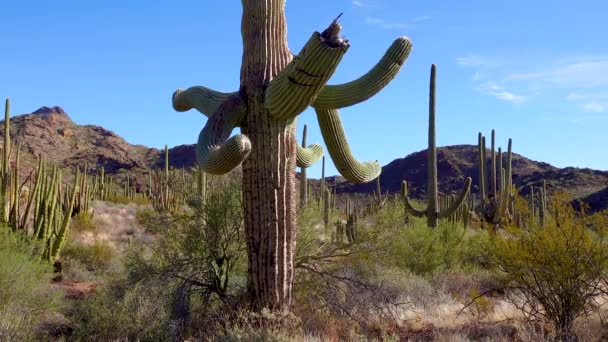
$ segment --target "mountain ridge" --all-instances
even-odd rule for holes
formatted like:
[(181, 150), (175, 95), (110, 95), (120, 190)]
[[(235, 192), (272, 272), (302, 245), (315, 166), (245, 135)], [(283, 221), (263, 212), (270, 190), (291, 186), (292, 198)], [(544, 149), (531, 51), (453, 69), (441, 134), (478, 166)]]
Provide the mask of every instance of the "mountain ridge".
[[(123, 138), (112, 131), (97, 125), (79, 125), (73, 122), (64, 109), (58, 106), (49, 107), (44, 106), (29, 114), (11, 116), (11, 140), (20, 144), (21, 152), (29, 155), (22, 164), (27, 168), (35, 165), (35, 156), (42, 154), (46, 160), (68, 168), (82, 167), (85, 161), (90, 165), (103, 166), (108, 174), (124, 175), (135, 174), (135, 182), (142, 186), (147, 183), (145, 175), (149, 168), (164, 168), (164, 150), (129, 143)], [(545, 178), (550, 193), (559, 190), (565, 190), (574, 196), (587, 202), (596, 210), (608, 208), (608, 171), (571, 167), (559, 168), (545, 162), (532, 160), (513, 152), (513, 182), (522, 194), (526, 194), (528, 185), (539, 185)], [(472, 193), (478, 192), (477, 145), (464, 145), (441, 146), (437, 150), (439, 191), (446, 193), (459, 192), (465, 177), (473, 177)], [(396, 159), (382, 167), (381, 186), (383, 192), (396, 193), (400, 190), (401, 180), (407, 180), (410, 196), (420, 199), (424, 198), (426, 190), (426, 173), (427, 161), (426, 150), (421, 150)], [(175, 146), (169, 149), (169, 161), (171, 166), (177, 168), (192, 168), (195, 164), (195, 144)], [(328, 184), (336, 189), (338, 193), (362, 193), (369, 194), (375, 192), (375, 182), (363, 184), (353, 184), (338, 176), (325, 177)], [(3, 136), (4, 120), (0, 124), (0, 137)]]

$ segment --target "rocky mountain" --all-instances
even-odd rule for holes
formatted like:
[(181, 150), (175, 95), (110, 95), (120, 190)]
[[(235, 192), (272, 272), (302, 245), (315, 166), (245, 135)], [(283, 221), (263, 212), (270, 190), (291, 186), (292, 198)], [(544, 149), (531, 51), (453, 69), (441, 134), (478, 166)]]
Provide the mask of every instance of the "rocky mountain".
[[(20, 144), (24, 169), (35, 166), (35, 155), (43, 155), (45, 159), (64, 167), (83, 166), (85, 161), (90, 165), (104, 166), (107, 173), (120, 175), (128, 173), (144, 184), (146, 170), (150, 168), (161, 168), (164, 164), (164, 155), (162, 150), (129, 143), (113, 132), (102, 127), (93, 125), (79, 125), (73, 122), (65, 111), (59, 107), (43, 107), (30, 114), (19, 115), (11, 118), (11, 140)], [(525, 194), (528, 190), (527, 185), (534, 184), (538, 185), (544, 178), (547, 182), (549, 191), (565, 190), (588, 203), (595, 209), (608, 208), (608, 171), (574, 168), (558, 168), (543, 162), (534, 161), (514, 153), (512, 163), (514, 184)], [(478, 192), (477, 146), (472, 145), (457, 145), (438, 148), (438, 159), (439, 191), (446, 193), (459, 192), (465, 177), (469, 176), (473, 178), (472, 192)], [(396, 159), (382, 168), (381, 185), (383, 192), (395, 193), (399, 191), (401, 180), (407, 180), (411, 197), (424, 198), (426, 190), (426, 173), (427, 161), (426, 150), (410, 154), (403, 158)], [(189, 168), (195, 165), (194, 145), (182, 145), (171, 148), (169, 152), (170, 165), (177, 168)], [(328, 184), (341, 192), (372, 193), (375, 189), (375, 182), (357, 185), (346, 181), (340, 176), (327, 177)], [(0, 122), (0, 137), (2, 137), (4, 122)]]
[[(529, 185), (539, 186), (545, 178), (549, 193), (556, 191), (565, 191), (582, 200), (596, 210), (608, 208), (608, 171), (601, 171), (573, 167), (559, 168), (543, 162), (533, 161), (513, 152), (512, 163), (513, 182), (522, 194), (527, 194)], [(473, 182), (471, 190), (474, 194), (479, 192), (479, 176), (477, 150), (477, 145), (456, 145), (438, 148), (437, 155), (439, 186), (439, 191), (445, 193), (455, 193), (459, 192), (466, 177), (472, 177)], [(410, 196), (417, 198), (424, 198), (426, 194), (427, 150), (422, 150), (393, 161), (382, 168), (381, 183), (382, 190), (391, 193), (399, 192), (401, 180), (407, 180)], [(355, 185), (339, 179), (334, 182), (338, 192), (374, 193), (375, 183)]]

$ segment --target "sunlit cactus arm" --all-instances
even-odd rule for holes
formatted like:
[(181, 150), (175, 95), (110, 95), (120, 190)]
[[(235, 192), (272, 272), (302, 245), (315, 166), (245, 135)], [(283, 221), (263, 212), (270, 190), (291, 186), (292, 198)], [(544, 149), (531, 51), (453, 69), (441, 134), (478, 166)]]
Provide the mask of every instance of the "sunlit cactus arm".
[(241, 96), (237, 94), (227, 99), (218, 109), (214, 115), (209, 119), (200, 134), (196, 148), (196, 152), (197, 162), (205, 172), (212, 174), (218, 175), (227, 173), (236, 167), (248, 156), (251, 151), (251, 143), (248, 137), (242, 134), (238, 134), (228, 139), (232, 131), (244, 118), (246, 114), (246, 106)]
[(265, 105), (270, 115), (275, 118), (287, 119), (294, 117), (306, 109), (315, 99), (320, 91), (326, 84), (335, 71), (338, 65), (349, 46), (347, 41), (339, 37), (340, 25), (336, 20), (322, 33), (314, 32), (300, 52), (269, 84), (265, 97)]
[(228, 98), (237, 94), (239, 92), (227, 93), (220, 92), (201, 86), (194, 86), (185, 90), (179, 89), (174, 92), (172, 99), (172, 104), (174, 109), (181, 112), (189, 110), (193, 108), (210, 118)]
[(296, 161), (298, 167), (304, 167), (306, 168), (311, 166), (317, 162), (323, 155), (324, 151), (322, 146), (318, 144), (312, 144), (305, 148), (298, 144), (296, 144), (297, 148)]
[(320, 91), (312, 106), (319, 109), (337, 109), (353, 105), (364, 101), (372, 97), (384, 88), (397, 74), (408, 57), (412, 47), (411, 41), (406, 37), (401, 37), (395, 40), (378, 63), (369, 71), (364, 75), (357, 79), (350, 82), (338, 85), (327, 85)]
[(443, 218), (448, 217), (455, 213), (465, 201), (469, 192), (472, 181), (471, 177), (467, 177), (464, 184), (463, 188), (456, 199), (452, 202), (450, 206), (443, 210), (438, 213), (438, 218)]
[(409, 197), (408, 196), (407, 182), (404, 179), (401, 184), (401, 196), (405, 206), (407, 212), (412, 214), (413, 216), (418, 217), (425, 217), (427, 213), (426, 214), (426, 210), (421, 210), (417, 209), (413, 206)]
[(338, 111), (335, 109), (321, 110), (317, 109), (316, 112), (323, 138), (329, 153), (338, 171), (348, 180), (354, 183), (367, 183), (378, 177), (381, 172), (381, 168), (378, 162), (360, 162), (355, 159), (352, 154), (346, 137)]

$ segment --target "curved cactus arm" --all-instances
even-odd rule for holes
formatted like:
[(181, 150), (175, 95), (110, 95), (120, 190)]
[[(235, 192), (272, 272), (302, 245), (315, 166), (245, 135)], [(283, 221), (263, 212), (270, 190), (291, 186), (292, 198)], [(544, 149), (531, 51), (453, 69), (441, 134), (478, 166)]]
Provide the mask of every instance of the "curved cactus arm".
[(270, 115), (275, 118), (286, 119), (294, 117), (306, 109), (315, 99), (318, 93), (326, 84), (335, 71), (338, 65), (349, 46), (347, 41), (339, 37), (341, 27), (337, 19), (322, 33), (314, 32), (300, 52), (269, 84), (265, 97), (265, 103)]
[(236, 94), (227, 99), (218, 109), (216, 113), (209, 119), (200, 134), (196, 148), (196, 155), (199, 166), (207, 173), (218, 175), (227, 173), (236, 167), (248, 156), (251, 151), (251, 143), (248, 137), (242, 134), (238, 134), (228, 139), (232, 131), (244, 118), (246, 114), (246, 105), (240, 95)]
[(381, 172), (381, 168), (378, 162), (358, 162), (352, 155), (339, 115), (338, 110), (335, 109), (321, 110), (316, 109), (317, 117), (326, 146), (333, 161), (340, 174), (353, 183), (367, 183), (379, 176)]
[(311, 166), (317, 162), (323, 155), (324, 151), (322, 146), (318, 144), (312, 144), (305, 148), (298, 144), (295, 145), (297, 146), (296, 161), (297, 167), (302, 167), (306, 168)]
[(447, 209), (441, 210), (438, 214), (438, 218), (443, 218), (448, 217), (455, 213), (459, 208), (465, 201), (469, 192), (472, 181), (471, 177), (467, 177), (464, 185), (461, 191), (458, 196), (454, 201)]
[(353, 105), (364, 101), (372, 97), (384, 88), (397, 74), (408, 57), (412, 47), (411, 41), (406, 37), (400, 37), (393, 42), (379, 62), (369, 71), (364, 75), (357, 79), (350, 82), (338, 85), (328, 85), (323, 88), (318, 95), (312, 106), (319, 109), (337, 109)]
[(232, 96), (235, 96), (239, 92), (227, 93), (220, 92), (201, 86), (194, 86), (185, 90), (181, 89), (177, 89), (173, 94), (172, 101), (173, 108), (177, 111), (183, 112), (194, 108), (209, 118), (213, 115), (226, 100)]
[(401, 196), (405, 206), (407, 212), (411, 213), (413, 216), (418, 217), (425, 217), (427, 214), (426, 210), (421, 210), (417, 209), (412, 205), (411, 201), (408, 196), (407, 183), (404, 179), (401, 184)]

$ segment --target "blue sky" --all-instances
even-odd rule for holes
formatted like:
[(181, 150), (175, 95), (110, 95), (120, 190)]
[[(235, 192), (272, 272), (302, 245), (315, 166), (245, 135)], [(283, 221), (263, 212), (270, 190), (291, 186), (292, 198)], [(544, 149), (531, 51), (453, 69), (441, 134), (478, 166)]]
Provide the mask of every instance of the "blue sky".
[[(382, 165), (426, 147), (429, 70), (432, 63), (438, 64), (437, 145), (476, 144), (478, 130), (487, 135), (496, 127), (499, 145), (505, 146), (509, 137), (514, 138), (514, 151), (535, 160), (545, 161), (560, 167), (575, 166), (608, 170), (607, 148), (608, 142), (608, 4), (605, 0), (557, 1), (417, 0), (287, 0), (288, 42), (296, 54), (314, 30), (321, 31), (342, 11), (343, 34), (350, 40), (351, 46), (330, 83), (340, 83), (359, 77), (374, 65), (395, 38), (404, 35), (412, 39), (414, 47), (410, 57), (394, 81), (371, 100), (340, 111), (353, 152), (359, 160), (378, 160)], [(240, 32), (241, 2), (236, 0), (208, 1), (142, 1), (138, 0), (38, 1), (0, 1), (0, 43), (0, 97), (11, 97), (14, 115), (31, 112), (42, 106), (61, 105), (76, 123), (100, 125), (117, 133), (130, 142), (155, 147), (194, 143), (206, 119), (195, 110), (179, 114), (171, 108), (171, 95), (175, 89), (203, 85), (222, 91), (232, 91), (238, 88), (242, 48)], [(314, 112), (308, 109), (298, 120), (299, 134), (305, 122), (309, 127), (309, 142), (323, 143)], [(308, 171), (311, 176), (320, 176), (320, 164)], [(329, 161), (327, 175), (338, 173)]]

